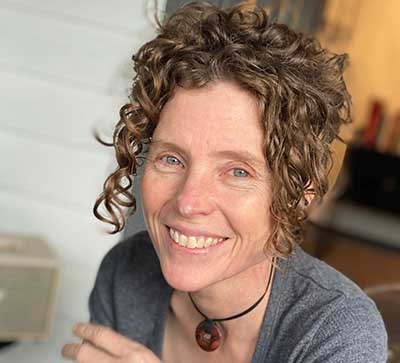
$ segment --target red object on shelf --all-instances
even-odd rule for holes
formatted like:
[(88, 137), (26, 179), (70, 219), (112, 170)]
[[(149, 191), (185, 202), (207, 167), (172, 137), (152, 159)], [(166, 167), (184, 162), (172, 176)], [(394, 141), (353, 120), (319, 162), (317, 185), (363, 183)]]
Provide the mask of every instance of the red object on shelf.
[(375, 146), (380, 127), (381, 127), (383, 116), (383, 105), (380, 101), (374, 100), (371, 105), (371, 110), (368, 122), (363, 134), (362, 147), (369, 149), (373, 149)]
[(392, 117), (388, 126), (387, 138), (383, 146), (383, 151), (385, 152), (389, 152), (395, 154), (396, 152), (396, 146), (400, 137), (400, 112), (399, 112), (394, 116)]

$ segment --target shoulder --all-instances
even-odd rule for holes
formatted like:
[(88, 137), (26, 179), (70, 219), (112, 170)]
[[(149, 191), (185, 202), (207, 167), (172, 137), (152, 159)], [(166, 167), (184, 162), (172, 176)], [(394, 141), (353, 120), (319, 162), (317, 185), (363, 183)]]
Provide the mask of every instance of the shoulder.
[(116, 288), (120, 285), (127, 283), (126, 278), (133, 277), (134, 279), (133, 283), (136, 284), (142, 277), (147, 279), (150, 275), (154, 277), (156, 274), (158, 277), (161, 272), (158, 258), (147, 231), (142, 231), (119, 242), (110, 249), (103, 258), (100, 264), (97, 275), (98, 284), (107, 283), (112, 276), (115, 280), (118, 276), (118, 285), (113, 286)]
[[(369, 299), (357, 297), (355, 298), (345, 298), (334, 308), (330, 312), (321, 322), (310, 338), (307, 349), (304, 353), (304, 362), (333, 362), (376, 363), (380, 362), (385, 363), (387, 359), (387, 335), (383, 321), (374, 303)], [(332, 348), (335, 348), (335, 355), (332, 354)], [(321, 359), (330, 356), (333, 358), (327, 359)]]
[(155, 306), (158, 298), (169, 292), (168, 287), (163, 277), (157, 256), (147, 232), (143, 231), (118, 243), (109, 250), (102, 260), (97, 274), (94, 286), (89, 297), (89, 305), (90, 321), (107, 326), (129, 335), (132, 330), (131, 319), (135, 318), (136, 324), (146, 316), (151, 317), (153, 312), (151, 307)]
[(141, 266), (144, 267), (148, 265), (143, 262), (147, 262), (152, 266), (148, 266), (150, 269), (155, 263), (157, 266), (158, 260), (156, 254), (147, 231), (142, 231), (119, 242), (110, 249), (104, 257), (100, 266), (100, 270), (105, 269), (115, 268), (126, 263), (130, 264), (131, 262), (141, 261)]
[(291, 276), (299, 285), (295, 284), (300, 287), (308, 286), (309, 292), (314, 292), (329, 297), (337, 296), (345, 299), (348, 298), (368, 298), (358, 285), (328, 264), (308, 254), (302, 248), (297, 247), (290, 259), (288, 265)]
[[(352, 301), (359, 302), (366, 306), (371, 306), (376, 308), (375, 304), (356, 283), (326, 263), (310, 255), (298, 246), (294, 252), (284, 264), (284, 271), (282, 271), (282, 276), (284, 280), (284, 287), (282, 291), (290, 301), (305, 304), (304, 309), (307, 310), (311, 309), (318, 312), (318, 316), (329, 314), (330, 310), (342, 305), (343, 304), (351, 304)], [(299, 304), (293, 304), (300, 310)]]
[(152, 279), (159, 279), (162, 275), (158, 257), (155, 251), (147, 231), (142, 231), (119, 242), (108, 251), (102, 260), (97, 275), (97, 284), (109, 283), (111, 279), (116, 280), (113, 289), (123, 288), (127, 284), (132, 287), (142, 283), (142, 279), (148, 282)]
[(384, 362), (387, 348), (387, 335), (382, 318), (373, 301), (352, 281), (335, 269), (323, 262), (311, 256), (298, 247), (283, 265), (281, 280), (282, 285), (280, 298), (281, 302), (277, 334), (291, 346), (290, 358), (286, 357), (287, 362)]

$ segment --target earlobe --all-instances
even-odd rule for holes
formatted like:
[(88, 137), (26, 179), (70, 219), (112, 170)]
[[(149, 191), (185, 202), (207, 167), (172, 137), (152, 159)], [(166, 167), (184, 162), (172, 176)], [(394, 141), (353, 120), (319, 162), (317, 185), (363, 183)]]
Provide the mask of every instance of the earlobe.
[(310, 205), (312, 201), (314, 198), (315, 194), (311, 193), (305, 193), (304, 195), (305, 203), (306, 205)]
[(305, 201), (305, 206), (309, 206), (314, 198), (314, 194), (309, 193), (305, 193), (304, 197)]
[(304, 203), (307, 207), (311, 205), (313, 200), (314, 200), (315, 194), (315, 193), (312, 182), (309, 187), (305, 190), (304, 195)]

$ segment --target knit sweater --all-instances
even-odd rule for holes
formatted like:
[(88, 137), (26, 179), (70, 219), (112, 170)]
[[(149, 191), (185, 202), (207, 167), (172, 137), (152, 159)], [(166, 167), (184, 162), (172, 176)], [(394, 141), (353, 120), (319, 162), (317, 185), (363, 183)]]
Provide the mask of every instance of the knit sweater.
[[(384, 363), (387, 359), (387, 335), (382, 318), (374, 303), (359, 287), (346, 277), (325, 263), (311, 256), (298, 246), (287, 259), (279, 259), (271, 289), (270, 298), (264, 316), (256, 347), (252, 359), (252, 363)], [(125, 336), (145, 345), (161, 358), (163, 335), (172, 289), (165, 280), (161, 271), (158, 259), (147, 232), (141, 232), (115, 245), (102, 260), (89, 300), (90, 321), (110, 327)]]

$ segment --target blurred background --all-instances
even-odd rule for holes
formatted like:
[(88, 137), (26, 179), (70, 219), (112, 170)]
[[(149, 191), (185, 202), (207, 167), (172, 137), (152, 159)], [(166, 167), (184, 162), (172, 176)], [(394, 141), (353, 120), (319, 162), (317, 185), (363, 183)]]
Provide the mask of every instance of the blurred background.
[[(68, 0), (1, 0), (0, 5), (0, 257), (0, 363), (47, 363), (61, 361), (60, 352), (63, 344), (75, 340), (70, 331), (75, 322), (88, 320), (87, 301), (101, 259), (118, 240), (144, 228), (141, 210), (131, 219), (127, 229), (120, 235), (106, 235), (106, 227), (92, 216), (92, 207), (106, 177), (115, 167), (112, 150), (99, 145), (92, 136), (94, 128), (109, 136), (118, 117), (119, 107), (126, 102), (133, 75), (131, 57), (138, 47), (155, 35), (154, 11), (162, 17), (188, 1), (118, 0)], [(333, 147), (334, 164), (330, 176), (332, 188), (324, 204), (312, 211), (304, 249), (333, 266), (356, 282), (375, 300), (388, 328), (391, 347), (388, 361), (399, 362), (400, 322), (400, 168), (400, 30), (397, 19), (400, 12), (400, 1), (386, 0), (380, 3), (370, 0), (266, 0), (257, 2), (267, 8), (274, 20), (285, 23), (300, 31), (318, 37), (322, 44), (335, 52), (349, 53), (350, 61), (346, 76), (348, 88), (353, 97), (353, 124), (341, 131), (349, 147), (337, 142)], [(228, 6), (238, 1), (213, 1), (218, 4)]]

